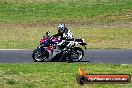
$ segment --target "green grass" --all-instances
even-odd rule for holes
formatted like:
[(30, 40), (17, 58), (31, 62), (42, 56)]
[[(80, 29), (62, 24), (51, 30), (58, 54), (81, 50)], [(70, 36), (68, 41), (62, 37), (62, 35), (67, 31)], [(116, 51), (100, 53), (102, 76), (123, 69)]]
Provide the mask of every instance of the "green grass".
[[(132, 32), (131, 28), (105, 28), (107, 29), (99, 28), (78, 28), (70, 27), (71, 31), (72, 31), (75, 38), (81, 38), (85, 39), (85, 41), (88, 45), (87, 44), (87, 48), (132, 48)], [(43, 28), (35, 27), (37, 28), (32, 27), (34, 28), (3, 28), (5, 29), (0, 28), (0, 48), (4, 49), (5, 48), (9, 49), (12, 48), (27, 49), (31, 49), (36, 48), (39, 44), (40, 39), (42, 38), (44, 32), (45, 33), (48, 29), (49, 28)], [(56, 34), (54, 33), (58, 30), (54, 28), (52, 28), (48, 30), (52, 31), (51, 32), (51, 35)]]
[[(132, 48), (132, 33), (131, 29), (132, 13), (132, 0), (0, 0), (0, 48), (25, 48), (29, 49), (36, 48), (42, 35), (42, 32), (44, 32), (50, 29), (53, 35), (54, 34), (58, 31), (54, 28), (56, 28), (56, 24), (60, 22), (64, 22), (65, 24), (70, 26), (70, 28), (73, 33), (75, 38), (84, 38), (88, 44), (86, 48)], [(104, 25), (103, 27), (100, 25)]]
[[(22, 48), (31, 49), (35, 48), (39, 45), (39, 41), (45, 31), (50, 30), (51, 34), (55, 34), (57, 30), (55, 29), (57, 23), (62, 22), (66, 23), (73, 33), (75, 38), (84, 38), (87, 43), (88, 43), (87, 48), (132, 48), (132, 32), (131, 28), (132, 14), (132, 0), (0, 0), (0, 48), (4, 49), (11, 48), (17, 48), (24, 49)], [(128, 84), (92, 84), (80, 86), (76, 83), (75, 79), (78, 73), (78, 69), (80, 65), (86, 69), (86, 73), (91, 74), (128, 74), (132, 75), (132, 65), (124, 65), (96, 64), (72, 63), (74, 64), (60, 63), (39, 63), (35, 64), (0, 64), (0, 88), (81, 88), (122, 88), (132, 88), (132, 83)]]
[(76, 23), (88, 24), (95, 23), (104, 23), (123, 22), (130, 22), (132, 19), (132, 1), (130, 0), (0, 0), (0, 23), (45, 23), (61, 22)]
[(128, 74), (132, 75), (132, 65), (122, 65), (112, 64), (114, 65), (106, 64), (93, 64), (75, 63), (71, 64), (65, 63), (39, 63), (35, 64), (31, 63), (33, 64), (0, 64), (0, 87), (3, 88), (81, 88), (112, 88), (110, 87), (117, 88), (130, 88), (132, 87), (132, 83), (128, 84), (90, 84), (82, 86), (82, 87), (77, 84), (75, 78), (76, 80), (76, 76), (79, 74), (78, 70), (79, 66), (81, 66), (85, 69), (87, 74)]

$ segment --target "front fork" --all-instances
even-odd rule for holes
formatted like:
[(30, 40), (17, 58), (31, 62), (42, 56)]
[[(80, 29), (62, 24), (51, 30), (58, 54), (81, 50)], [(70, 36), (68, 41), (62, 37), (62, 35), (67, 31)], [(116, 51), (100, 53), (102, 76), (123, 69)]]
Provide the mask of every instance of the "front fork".
[(37, 50), (41, 56), (44, 52), (45, 50), (46, 49), (41, 46), (40, 46), (36, 48), (38, 49)]

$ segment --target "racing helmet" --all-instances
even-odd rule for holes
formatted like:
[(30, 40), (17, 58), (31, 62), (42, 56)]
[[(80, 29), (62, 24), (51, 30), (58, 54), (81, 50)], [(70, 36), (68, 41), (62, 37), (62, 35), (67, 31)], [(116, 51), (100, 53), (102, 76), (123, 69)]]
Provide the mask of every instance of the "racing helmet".
[(65, 24), (59, 24), (57, 28), (58, 28), (58, 32), (62, 32), (63, 33), (65, 29)]

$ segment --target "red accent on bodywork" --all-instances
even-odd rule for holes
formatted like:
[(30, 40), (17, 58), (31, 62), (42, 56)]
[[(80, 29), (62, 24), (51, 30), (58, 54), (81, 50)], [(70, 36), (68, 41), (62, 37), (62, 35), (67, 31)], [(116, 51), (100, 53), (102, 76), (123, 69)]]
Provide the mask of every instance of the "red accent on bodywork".
[(60, 40), (58, 38), (54, 38), (53, 41), (54, 42), (58, 42)]
[(46, 38), (41, 38), (40, 43), (41, 45), (46, 39), (47, 41), (48, 37)]
[(50, 46), (46, 49), (52, 51), (53, 50), (53, 46)]

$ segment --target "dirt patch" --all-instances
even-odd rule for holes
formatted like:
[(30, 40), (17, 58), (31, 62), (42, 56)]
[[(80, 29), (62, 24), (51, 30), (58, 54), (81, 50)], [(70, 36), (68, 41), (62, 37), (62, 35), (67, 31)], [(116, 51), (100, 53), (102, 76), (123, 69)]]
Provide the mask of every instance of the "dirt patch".
[(31, 28), (29, 29), (34, 28), (56, 28), (57, 24), (61, 23), (65, 23), (68, 27), (79, 28), (107, 28), (105, 29), (109, 28), (107, 29), (113, 28), (111, 29), (116, 28), (132, 28), (132, 22), (124, 23), (118, 23), (118, 22), (106, 24), (100, 24), (96, 23), (92, 24), (80, 23), (82, 22), (78, 23), (80, 22), (63, 22), (59, 21), (61, 22), (56, 22), (42, 23), (0, 23), (0, 29), (8, 29), (19, 28), (17, 29), (22, 28)]

